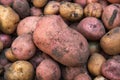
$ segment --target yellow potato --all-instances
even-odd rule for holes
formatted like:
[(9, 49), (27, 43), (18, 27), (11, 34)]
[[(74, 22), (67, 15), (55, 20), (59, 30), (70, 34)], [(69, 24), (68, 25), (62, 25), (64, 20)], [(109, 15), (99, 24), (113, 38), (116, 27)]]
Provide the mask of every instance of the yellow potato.
[(5, 33), (8, 34), (10, 34), (14, 32), (16, 28), (19, 21), (19, 16), (18, 15), (12, 8), (8, 7), (7, 7), (0, 5), (0, 30)]
[(36, 7), (40, 8), (44, 6), (47, 2), (49, 0), (31, 0), (33, 1), (33, 5)]

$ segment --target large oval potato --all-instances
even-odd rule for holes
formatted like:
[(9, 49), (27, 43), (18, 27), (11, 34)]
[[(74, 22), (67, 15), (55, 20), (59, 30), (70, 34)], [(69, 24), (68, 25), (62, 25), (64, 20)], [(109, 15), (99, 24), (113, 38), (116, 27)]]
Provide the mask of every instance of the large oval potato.
[(30, 34), (25, 34), (18, 36), (13, 42), (11, 46), (12, 51), (14, 56), (19, 60), (28, 60), (29, 59), (35, 54), (36, 48), (32, 40), (32, 35)]
[(112, 29), (101, 38), (100, 43), (101, 46), (104, 51), (105, 52), (110, 55), (115, 55), (120, 53), (120, 27), (117, 27)]
[(5, 33), (8, 34), (10, 34), (14, 32), (17, 26), (17, 24), (19, 21), (19, 17), (17, 13), (11, 8), (6, 6), (7, 7), (0, 5), (0, 30)]
[(45, 16), (40, 19), (36, 28), (33, 34), (33, 38), (34, 42), (39, 49), (46, 53), (50, 56), (55, 60), (67, 66), (78, 66), (78, 65), (86, 63), (89, 55), (88, 43), (86, 39), (78, 32), (71, 28), (67, 26), (61, 17), (56, 15), (47, 15), (49, 16)]

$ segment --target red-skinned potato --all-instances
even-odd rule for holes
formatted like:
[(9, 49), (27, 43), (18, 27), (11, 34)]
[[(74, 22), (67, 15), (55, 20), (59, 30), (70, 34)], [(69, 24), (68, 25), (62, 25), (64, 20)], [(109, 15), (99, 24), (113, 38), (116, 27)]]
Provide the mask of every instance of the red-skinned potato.
[(85, 7), (87, 3), (87, 0), (73, 0), (74, 2), (79, 4), (83, 7)]
[(120, 4), (111, 4), (105, 8), (104, 9), (102, 16), (102, 20), (106, 28), (109, 30), (116, 27), (120, 25)]
[(12, 4), (14, 0), (0, 0), (0, 2), (2, 5), (9, 6)]
[(105, 0), (99, 0), (99, 2), (102, 6), (102, 7), (104, 11), (104, 8), (108, 6), (108, 2)]
[(92, 3), (98, 2), (100, 0), (87, 0), (87, 4)]
[(30, 11), (30, 15), (33, 16), (39, 16), (43, 15), (42, 10), (40, 9), (35, 7), (31, 7)]
[(95, 40), (93, 41), (98, 40), (105, 34), (105, 29), (101, 21), (98, 19), (94, 17), (87, 17), (83, 19), (79, 22), (79, 23), (77, 27), (77, 30), (84, 36), (89, 40)]
[(81, 73), (77, 75), (74, 79), (75, 80), (91, 80), (91, 77), (86, 73)]
[(20, 18), (24, 18), (30, 15), (30, 7), (27, 1), (28, 0), (14, 0), (13, 5), (12, 6), (15, 11), (19, 14)]
[[(78, 65), (82, 64), (86, 63), (89, 55), (88, 44), (87, 40), (78, 32), (73, 29), (72, 29), (66, 25), (62, 18), (60, 16), (54, 15), (47, 15), (43, 17), (39, 20), (39, 21), (35, 30), (33, 34), (33, 40), (36, 46), (45, 53), (52, 57), (55, 60), (67, 66), (80, 66)], [(48, 25), (49, 23), (49, 27), (48, 29)]]
[(107, 79), (114, 80), (120, 80), (120, 55), (116, 56), (114, 56), (114, 57), (107, 60), (102, 66), (102, 71), (101, 69), (102, 75), (104, 75)]
[(59, 80), (61, 76), (61, 72), (59, 67), (57, 63), (54, 61), (50, 59), (46, 59), (44, 60), (40, 63), (36, 69), (36, 73), (37, 77), (38, 80)]
[(33, 32), (36, 27), (38, 20), (39, 22), (40, 17), (36, 16), (29, 16), (31, 17), (27, 17), (21, 20), (18, 25), (17, 28), (17, 35), (20, 35), (28, 33), (33, 33)]
[(27, 61), (17, 61), (13, 63), (5, 70), (5, 72), (4, 76), (5, 80), (33, 80), (34, 70), (34, 69), (32, 65), (32, 64)]
[(113, 3), (120, 3), (120, 0), (107, 0), (108, 2)]
[(28, 60), (29, 59), (35, 54), (36, 48), (32, 40), (32, 35), (30, 34), (25, 34), (18, 36), (13, 42), (11, 46), (12, 51), (14, 56), (19, 60)]
[(9, 47), (10, 47), (10, 46), (12, 42), (11, 36), (6, 34), (0, 34), (0, 41), (2, 41), (3, 45), (4, 48)]

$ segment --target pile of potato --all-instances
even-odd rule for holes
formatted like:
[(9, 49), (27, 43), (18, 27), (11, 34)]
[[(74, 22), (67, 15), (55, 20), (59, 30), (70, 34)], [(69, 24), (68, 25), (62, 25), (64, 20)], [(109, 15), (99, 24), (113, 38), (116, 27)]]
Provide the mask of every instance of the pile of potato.
[(0, 80), (120, 80), (120, 0), (0, 0)]

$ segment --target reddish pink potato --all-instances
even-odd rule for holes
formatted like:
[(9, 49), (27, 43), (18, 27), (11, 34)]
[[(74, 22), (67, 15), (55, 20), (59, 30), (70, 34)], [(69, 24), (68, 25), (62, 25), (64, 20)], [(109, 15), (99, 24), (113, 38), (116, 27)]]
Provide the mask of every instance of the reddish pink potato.
[(108, 2), (113, 3), (120, 3), (120, 0), (107, 0)]
[(102, 20), (106, 28), (109, 30), (120, 25), (120, 4), (112, 4), (110, 5), (105, 8), (104, 9), (102, 16)]
[(99, 40), (105, 33), (105, 29), (101, 21), (94, 17), (87, 17), (82, 20), (80, 22), (77, 27), (78, 31), (82, 34), (89, 40)]
[(78, 74), (82, 73), (86, 73), (86, 68), (83, 66), (79, 66), (81, 67), (63, 67), (62, 70), (62, 76), (64, 80), (73, 80)]
[(2, 5), (9, 6), (12, 4), (14, 0), (0, 0), (0, 2)]
[(108, 2), (105, 0), (99, 0), (99, 2), (102, 6), (102, 7), (104, 11), (104, 8), (108, 6)]
[(73, 0), (74, 2), (79, 4), (83, 7), (85, 7), (87, 3), (87, 0)]
[(35, 7), (31, 7), (30, 11), (30, 15), (33, 16), (39, 16), (43, 15), (42, 10), (40, 9)]
[(12, 51), (14, 56), (19, 60), (28, 60), (29, 59), (35, 54), (36, 48), (32, 40), (32, 35), (30, 34), (25, 34), (18, 36), (13, 42), (11, 46)]
[(87, 4), (92, 3), (98, 2), (100, 0), (87, 0)]
[(102, 74), (107, 78), (111, 80), (120, 80), (120, 55), (116, 56), (115, 56), (112, 58), (107, 60), (102, 66)]
[(61, 76), (61, 72), (59, 67), (57, 63), (50, 59), (46, 59), (44, 60), (40, 63), (36, 69), (36, 75), (38, 80), (59, 80)]
[(28, 2), (25, 0), (14, 0), (13, 5), (12, 6), (15, 11), (19, 14), (20, 18), (24, 18), (30, 15), (30, 8)]
[[(48, 15), (41, 18), (41, 19), (38, 23), (37, 27), (34, 32), (33, 35), (33, 39), (36, 46), (41, 50), (50, 56), (55, 60), (67, 66), (80, 66), (78, 65), (82, 64), (86, 63), (89, 55), (88, 44), (87, 40), (78, 32), (73, 29), (72, 29), (66, 25), (62, 18), (60, 16), (54, 15)], [(49, 27), (48, 25), (49, 23)]]
[(80, 74), (76, 76), (74, 80), (91, 80), (91, 77), (86, 73), (82, 74)]
[(10, 35), (4, 34), (0, 34), (0, 41), (2, 41), (4, 49), (6, 47), (10, 47), (12, 40)]
[(37, 22), (39, 21), (40, 17), (34, 16), (29, 16), (31, 17), (27, 17), (20, 21), (17, 27), (17, 35), (20, 35), (28, 33), (33, 33), (33, 32), (36, 27)]

